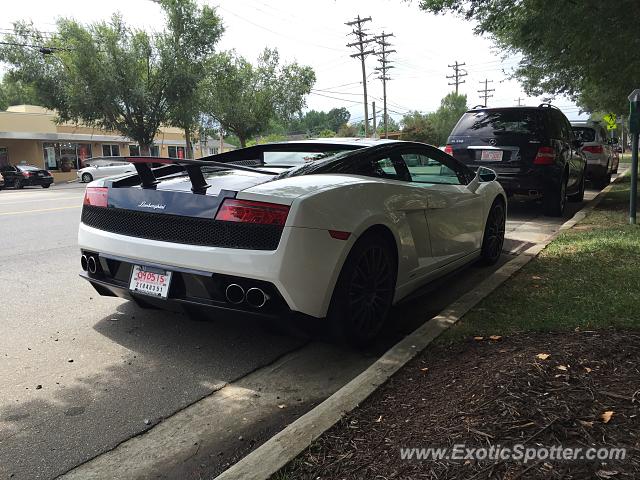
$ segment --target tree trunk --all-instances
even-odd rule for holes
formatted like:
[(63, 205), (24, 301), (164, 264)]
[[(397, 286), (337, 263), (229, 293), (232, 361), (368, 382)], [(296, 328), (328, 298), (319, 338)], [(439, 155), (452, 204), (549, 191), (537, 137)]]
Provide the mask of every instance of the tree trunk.
[(243, 135), (241, 135), (237, 134), (240, 144), (241, 148), (245, 148), (246, 146), (246, 137)]
[(191, 130), (187, 128), (184, 129), (184, 134), (186, 143), (185, 152), (185, 158), (188, 159), (192, 159), (194, 158), (192, 145), (191, 136)]
[(151, 147), (152, 146), (148, 145), (139, 144), (140, 150), (140, 155), (143, 156), (150, 156), (151, 148)]

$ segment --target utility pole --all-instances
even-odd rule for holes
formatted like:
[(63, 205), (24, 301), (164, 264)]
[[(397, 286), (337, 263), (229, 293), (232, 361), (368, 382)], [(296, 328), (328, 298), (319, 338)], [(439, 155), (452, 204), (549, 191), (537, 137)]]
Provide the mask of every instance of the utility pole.
[(514, 100), (517, 102), (517, 106), (522, 106), (522, 105), (521, 101), (525, 99), (522, 99), (524, 98), (518, 97), (518, 99)]
[(353, 29), (350, 35), (354, 35), (358, 39), (355, 42), (347, 44), (347, 47), (356, 47), (357, 53), (350, 55), (353, 58), (359, 58), (361, 62), (362, 72), (364, 115), (365, 122), (364, 125), (364, 133), (365, 137), (368, 137), (368, 111), (367, 88), (367, 81), (365, 63), (365, 59), (367, 55), (375, 53), (373, 50), (367, 50), (368, 44), (374, 41), (374, 38), (366, 38), (370, 35), (361, 27), (365, 23), (371, 21), (371, 17), (362, 18), (358, 15), (356, 19), (350, 22), (346, 22), (345, 25), (352, 27)]
[(452, 65), (447, 66), (454, 69), (454, 74), (450, 76), (446, 76), (447, 79), (454, 79), (453, 82), (448, 83), (448, 85), (455, 85), (455, 93), (458, 94), (459, 92), (459, 85), (466, 82), (460, 79), (468, 75), (468, 73), (466, 70), (459, 68), (466, 65), (466, 63), (460, 63), (457, 61)]
[(372, 138), (376, 139), (377, 132), (376, 113), (376, 105), (374, 100), (372, 103), (373, 123), (373, 131)]
[(482, 85), (484, 82), (484, 89), (478, 90), (478, 93), (481, 93), (480, 98), (485, 100), (483, 105), (486, 107), (487, 105), (488, 98), (494, 97), (488, 93), (496, 91), (494, 90), (496, 89), (489, 89), (488, 86), (489, 83), (493, 83), (494, 82), (487, 79), (484, 80), (486, 81), (482, 81), (478, 82)]
[(395, 35), (391, 34), (387, 34), (383, 30), (382, 34), (374, 37), (380, 49), (376, 53), (380, 66), (375, 68), (379, 75), (378, 79), (382, 80), (383, 88), (383, 117), (385, 138), (388, 138), (388, 124), (387, 101), (386, 81), (391, 80), (388, 74), (388, 70), (394, 67), (389, 63), (393, 63), (386, 57), (391, 53), (397, 52), (393, 49), (387, 49), (392, 45), (386, 41), (386, 39)]

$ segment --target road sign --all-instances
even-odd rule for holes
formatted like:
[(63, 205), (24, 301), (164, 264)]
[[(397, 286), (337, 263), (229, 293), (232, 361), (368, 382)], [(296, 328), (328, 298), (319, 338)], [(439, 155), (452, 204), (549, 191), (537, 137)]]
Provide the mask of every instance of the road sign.
[[(614, 113), (610, 113), (603, 116), (603, 120), (607, 123), (609, 131), (617, 127), (615, 127), (617, 121), (617, 117)], [(613, 127), (610, 126), (614, 125), (613, 126)]]
[(617, 129), (617, 125), (615, 124), (607, 124), (607, 130), (609, 130), (609, 131)]

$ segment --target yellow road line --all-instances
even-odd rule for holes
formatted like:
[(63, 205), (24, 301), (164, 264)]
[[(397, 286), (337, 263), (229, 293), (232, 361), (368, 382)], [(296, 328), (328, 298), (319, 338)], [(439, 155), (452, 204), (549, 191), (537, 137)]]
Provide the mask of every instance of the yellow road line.
[(13, 215), (32, 213), (36, 213), (61, 210), (76, 208), (81, 208), (80, 204), (75, 206), (70, 206), (53, 208), (43, 209), (31, 210), (14, 212), (10, 212), (0, 213), (0, 216)]

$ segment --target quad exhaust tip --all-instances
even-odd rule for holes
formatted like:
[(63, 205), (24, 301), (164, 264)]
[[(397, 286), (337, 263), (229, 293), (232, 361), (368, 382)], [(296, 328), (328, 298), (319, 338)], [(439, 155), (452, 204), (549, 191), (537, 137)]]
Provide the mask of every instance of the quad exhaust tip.
[(225, 294), (227, 301), (234, 304), (241, 304), (245, 299), (245, 291), (243, 287), (237, 284), (231, 284), (226, 287)]
[(98, 268), (96, 258), (93, 256), (89, 256), (87, 259), (87, 266), (89, 273), (94, 274), (96, 273)]
[(86, 255), (82, 255), (81, 258), (81, 267), (83, 271), (88, 271), (88, 260)]
[(269, 296), (260, 288), (250, 288), (246, 293), (246, 300), (249, 305), (255, 308), (263, 308), (269, 299)]

